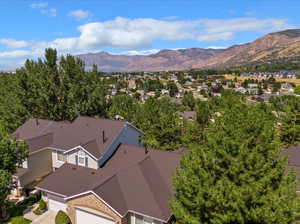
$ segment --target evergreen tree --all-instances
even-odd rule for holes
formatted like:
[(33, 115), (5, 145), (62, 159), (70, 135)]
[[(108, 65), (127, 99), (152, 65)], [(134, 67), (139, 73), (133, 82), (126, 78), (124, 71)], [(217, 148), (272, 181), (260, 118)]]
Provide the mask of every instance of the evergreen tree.
[(181, 167), (174, 176), (173, 185), (176, 193), (171, 205), (173, 213), (179, 223), (190, 224), (247, 224), (294, 223), (299, 214), (299, 205), (296, 193), (296, 178), (293, 172), (286, 172), (286, 160), (279, 156), (280, 150), (272, 115), (265, 106), (250, 106), (238, 104), (226, 111), (211, 124), (205, 133), (205, 140), (188, 152), (181, 161)]

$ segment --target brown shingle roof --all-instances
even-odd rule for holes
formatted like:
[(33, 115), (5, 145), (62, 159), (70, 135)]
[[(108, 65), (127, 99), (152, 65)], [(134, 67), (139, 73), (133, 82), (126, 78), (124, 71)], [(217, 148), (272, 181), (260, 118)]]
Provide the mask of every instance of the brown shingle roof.
[[(68, 150), (80, 145), (82, 146), (96, 158), (100, 158), (107, 148), (122, 129), (126, 122), (105, 119), (85, 117), (78, 117), (72, 122), (64, 121), (56, 122), (58, 121), (53, 121), (37, 119), (32, 119), (26, 122), (11, 135), (18, 139), (28, 140), (29, 145), (29, 149), (31, 153), (36, 151), (42, 148), (49, 147), (55, 148), (63, 150)], [(103, 130), (105, 135), (105, 141), (103, 141)]]
[[(129, 211), (145, 214), (161, 220), (167, 221), (171, 217), (171, 212), (168, 203), (173, 194), (171, 184), (171, 179), (172, 175), (178, 166), (182, 153), (161, 151), (157, 150), (150, 150), (146, 153), (145, 148), (126, 145), (121, 145), (115, 154), (103, 168), (96, 170), (80, 167), (74, 165), (66, 164), (48, 177), (38, 186), (39, 188), (60, 194), (69, 197), (88, 191), (92, 191), (96, 194), (123, 216)], [(76, 166), (78, 170), (73, 170)]]

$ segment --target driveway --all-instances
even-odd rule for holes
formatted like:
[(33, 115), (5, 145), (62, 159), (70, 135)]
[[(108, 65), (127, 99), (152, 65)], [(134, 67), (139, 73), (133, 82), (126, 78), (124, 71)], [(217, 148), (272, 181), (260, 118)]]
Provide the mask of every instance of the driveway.
[(55, 224), (55, 217), (57, 213), (53, 211), (48, 211), (46, 212), (37, 218), (31, 223), (33, 224)]

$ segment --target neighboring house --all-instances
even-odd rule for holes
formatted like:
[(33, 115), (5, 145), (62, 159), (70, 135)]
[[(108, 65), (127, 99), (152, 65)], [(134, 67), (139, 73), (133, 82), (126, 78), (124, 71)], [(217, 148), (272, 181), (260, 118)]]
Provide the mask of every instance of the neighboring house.
[(173, 194), (171, 183), (172, 176), (177, 167), (179, 167), (179, 162), (183, 152), (176, 151), (172, 152), (146, 149), (146, 148), (122, 144), (111, 158), (107, 162), (103, 167), (96, 170), (82, 166), (78, 166), (71, 164), (65, 164), (42, 181), (36, 188), (42, 191), (43, 197), (47, 202), (50, 210), (57, 211), (61, 210), (66, 212), (69, 216), (73, 224), (97, 223), (102, 224), (111, 224), (115, 223), (120, 224), (138, 224), (142, 223), (153, 224), (171, 223), (173, 217), (170, 209), (169, 202)]
[(191, 121), (196, 120), (197, 115), (195, 111), (184, 111), (182, 112), (177, 112), (178, 115), (182, 118), (184, 118)]
[(144, 134), (128, 122), (86, 117), (78, 117), (73, 122), (65, 121), (60, 122), (37, 119), (32, 119), (26, 122), (14, 132), (12, 136), (19, 140), (27, 140), (29, 147), (29, 156), (21, 168), (19, 168), (14, 176), (14, 182), (18, 186), (14, 193), (18, 195), (25, 188), (31, 188), (44, 177), (64, 164), (68, 163), (90, 168), (97, 169), (104, 165), (107, 160), (112, 156), (120, 144), (124, 143), (139, 146), (140, 144), (140, 137)]

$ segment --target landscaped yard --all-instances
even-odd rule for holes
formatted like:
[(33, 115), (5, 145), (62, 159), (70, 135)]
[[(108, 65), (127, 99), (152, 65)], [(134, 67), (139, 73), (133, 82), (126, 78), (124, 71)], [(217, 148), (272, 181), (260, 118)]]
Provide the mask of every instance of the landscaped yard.
[(22, 202), (18, 204), (11, 203), (11, 204), (8, 209), (9, 215), (10, 215), (10, 219), (3, 224), (26, 224), (31, 223), (31, 221), (23, 217), (23, 212), (27, 209), (32, 206), (40, 200), (41, 196), (39, 195), (33, 195), (29, 197)]
[(14, 217), (10, 218), (7, 222), (4, 223), (7, 224), (27, 224), (31, 223), (31, 221), (27, 219), (23, 218), (25, 217), (19, 216)]

